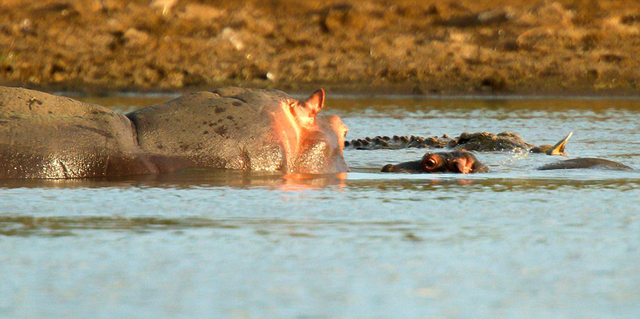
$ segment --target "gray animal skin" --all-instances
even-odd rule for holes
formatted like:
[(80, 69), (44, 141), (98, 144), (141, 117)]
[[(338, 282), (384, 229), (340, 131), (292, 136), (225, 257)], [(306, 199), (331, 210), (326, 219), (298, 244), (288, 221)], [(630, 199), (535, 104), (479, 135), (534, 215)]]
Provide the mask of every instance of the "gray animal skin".
[(124, 116), (103, 107), (41, 92), (19, 88), (0, 87), (0, 178), (70, 178), (116, 176), (140, 174), (151, 174), (196, 167), (270, 171), (280, 171), (284, 173), (331, 173), (349, 171), (341, 151), (347, 129), (338, 117), (325, 117), (317, 114), (324, 105), (324, 91), (318, 90), (307, 101), (298, 101), (279, 91), (236, 88), (227, 88), (206, 92), (191, 93), (171, 101), (139, 110)]
[[(312, 173), (343, 172), (347, 170), (340, 144), (347, 130), (337, 117), (324, 118), (320, 115), (315, 118), (318, 128), (304, 132), (302, 141), (285, 141), (292, 133), (279, 131), (290, 129), (284, 112), (291, 106), (299, 110), (294, 112), (294, 116), (303, 117), (304, 103), (290, 97), (283, 92), (236, 88), (225, 88), (207, 92), (191, 93), (160, 105), (149, 107), (127, 114), (135, 126), (140, 146), (163, 171), (172, 170), (185, 167), (209, 167), (263, 171), (303, 172)], [(332, 129), (332, 121), (337, 121), (344, 129), (340, 137)], [(274, 128), (274, 123), (285, 123), (278, 129)], [(287, 105), (287, 109), (282, 111), (282, 104)]]
[(618, 162), (603, 159), (595, 158), (575, 158), (556, 162), (544, 165), (538, 168), (538, 170), (546, 170), (569, 169), (598, 169), (621, 170), (634, 170), (628, 166)]
[(128, 118), (103, 107), (41, 92), (16, 88), (0, 87), (0, 178), (65, 178), (158, 173), (158, 169), (147, 157), (138, 146), (132, 125)]

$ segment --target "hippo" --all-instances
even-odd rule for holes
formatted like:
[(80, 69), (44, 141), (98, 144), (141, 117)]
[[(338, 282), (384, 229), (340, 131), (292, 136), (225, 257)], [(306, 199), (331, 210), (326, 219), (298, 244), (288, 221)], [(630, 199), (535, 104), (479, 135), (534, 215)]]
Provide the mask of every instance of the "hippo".
[[(420, 160), (401, 163), (396, 165), (388, 164), (382, 167), (381, 172), (412, 173), (460, 173), (464, 174), (473, 173), (484, 173), (489, 172), (489, 168), (477, 160), (475, 156), (469, 152), (465, 151), (452, 151), (450, 152), (426, 153)], [(621, 163), (604, 159), (594, 158), (575, 158), (552, 163), (541, 166), (537, 170), (579, 169), (598, 169), (621, 170), (630, 171), (632, 168)]]
[(497, 134), (485, 132), (477, 133), (463, 133), (458, 137), (452, 139), (446, 134), (441, 137), (435, 136), (429, 137), (413, 136), (395, 136), (391, 137), (385, 136), (382, 137), (378, 136), (374, 138), (368, 137), (361, 139), (355, 139), (345, 142), (345, 147), (363, 150), (386, 149), (419, 148), (446, 148), (458, 150), (477, 151), (477, 152), (527, 150), (532, 153), (541, 153), (549, 155), (568, 155), (565, 151), (565, 147), (572, 134), (571, 132), (564, 138), (554, 145), (545, 145), (535, 146), (524, 141), (521, 137), (514, 133), (510, 132), (504, 132)]
[(472, 153), (465, 151), (453, 151), (450, 152), (426, 153), (421, 160), (406, 162), (395, 165), (389, 164), (385, 165), (381, 171), (386, 172), (415, 173), (460, 173), (464, 174), (475, 173), (484, 173), (489, 172), (489, 168), (478, 160)]
[(189, 168), (213, 168), (317, 174), (345, 172), (349, 170), (344, 160), (342, 151), (347, 128), (337, 116), (324, 117), (318, 113), (324, 108), (325, 92), (320, 88), (305, 100), (299, 101), (280, 91), (230, 87), (204, 92), (190, 93), (170, 101), (123, 115), (101, 106), (81, 102), (69, 98), (21, 88), (0, 87), (0, 178), (76, 178), (120, 176), (142, 174), (155, 174)]
[(569, 169), (597, 169), (620, 170), (629, 171), (634, 169), (628, 166), (621, 163), (609, 160), (597, 158), (574, 158), (576, 159), (571, 159), (550, 163), (537, 168), (539, 170), (546, 170)]

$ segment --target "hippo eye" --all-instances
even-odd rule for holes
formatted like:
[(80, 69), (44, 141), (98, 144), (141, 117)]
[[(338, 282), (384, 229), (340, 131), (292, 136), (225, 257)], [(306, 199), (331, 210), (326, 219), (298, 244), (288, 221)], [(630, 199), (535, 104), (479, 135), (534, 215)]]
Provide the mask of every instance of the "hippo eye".
[(427, 168), (432, 168), (436, 166), (437, 162), (434, 158), (430, 157), (431, 158), (426, 159), (424, 163)]

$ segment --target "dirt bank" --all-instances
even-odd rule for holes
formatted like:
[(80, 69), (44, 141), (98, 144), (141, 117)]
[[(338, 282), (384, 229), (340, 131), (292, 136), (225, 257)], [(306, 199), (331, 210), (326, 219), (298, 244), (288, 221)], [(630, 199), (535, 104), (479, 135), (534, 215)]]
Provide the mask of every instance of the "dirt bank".
[(445, 1), (325, 1), (311, 0), (217, 1), (155, 0), (131, 1), (109, 0), (5, 0), (0, 3), (0, 83), (54, 90), (106, 91), (123, 90), (180, 91), (232, 84), (298, 91), (324, 85), (334, 92), (441, 94), (640, 94), (640, 4), (634, 1), (577, 0), (533, 2), (526, 0), (479, 1), (475, 0)]

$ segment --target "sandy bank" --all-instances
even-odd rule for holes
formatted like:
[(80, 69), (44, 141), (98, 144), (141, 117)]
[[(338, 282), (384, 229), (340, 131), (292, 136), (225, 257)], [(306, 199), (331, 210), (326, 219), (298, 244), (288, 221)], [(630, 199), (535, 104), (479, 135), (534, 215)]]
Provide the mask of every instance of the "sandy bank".
[(29, 1), (5, 0), (0, 5), (0, 83), (53, 90), (92, 91), (138, 90), (145, 91), (180, 91), (230, 85), (277, 88), (292, 91), (306, 91), (321, 85), (336, 93), (467, 94), (542, 94), (627, 95), (640, 93), (640, 5), (632, 1), (549, 1), (533, 2), (522, 0), (484, 2), (467, 0), (453, 1), (306, 1), (277, 0), (273, 1), (181, 1), (57, 0)]

